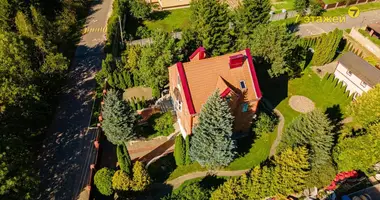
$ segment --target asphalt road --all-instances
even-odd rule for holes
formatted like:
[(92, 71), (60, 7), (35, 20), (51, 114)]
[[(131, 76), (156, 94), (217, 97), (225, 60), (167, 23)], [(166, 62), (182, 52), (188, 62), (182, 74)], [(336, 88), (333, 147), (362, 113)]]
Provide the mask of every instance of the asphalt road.
[(103, 48), (105, 40), (105, 32), (98, 30), (105, 30), (107, 19), (111, 10), (112, 0), (104, 0), (102, 1), (95, 1), (86, 20), (86, 26), (90, 31), (83, 35), (78, 45), (68, 76), (67, 84), (64, 89), (64, 93), (61, 97), (56, 113), (48, 132), (38, 161), (40, 167), (41, 189), (41, 193), (38, 199), (44, 200), (48, 199), (61, 200), (75, 199), (80, 192), (86, 185), (88, 181), (90, 165), (94, 159), (94, 154), (95, 150), (93, 144), (95, 137), (95, 131), (91, 130), (87, 130), (90, 121), (93, 102), (91, 93), (95, 87), (95, 74), (101, 67), (101, 62), (103, 58)]
[(334, 30), (335, 28), (342, 29), (349, 29), (353, 27), (362, 27), (368, 24), (374, 23), (376, 22), (380, 22), (380, 10), (375, 10), (373, 11), (363, 12), (356, 18), (352, 18), (347, 15), (344, 17), (346, 17), (346, 21), (342, 23), (335, 23), (329, 22), (319, 23), (315, 22), (306, 24), (301, 24), (298, 28), (297, 34), (303, 37), (307, 36), (316, 35), (329, 32)]

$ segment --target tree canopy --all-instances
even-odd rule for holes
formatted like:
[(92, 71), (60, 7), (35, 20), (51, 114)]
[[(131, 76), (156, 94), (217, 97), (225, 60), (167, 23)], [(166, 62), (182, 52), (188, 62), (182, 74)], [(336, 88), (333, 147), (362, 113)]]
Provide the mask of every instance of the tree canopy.
[(137, 122), (136, 113), (133, 111), (128, 103), (120, 99), (118, 92), (113, 90), (109, 90), (104, 98), (104, 105), (102, 115), (104, 119), (102, 125), (102, 129), (103, 129), (108, 140), (115, 145), (119, 145), (130, 140), (136, 136), (135, 127)]
[(215, 91), (208, 99), (202, 108), (199, 116), (199, 120), (193, 131), (193, 135), (190, 141), (190, 156), (193, 161), (197, 161), (203, 166), (207, 166), (212, 168), (226, 166), (235, 158), (235, 144), (231, 137), (233, 128), (233, 122), (234, 118), (231, 113), (228, 103), (220, 97), (219, 91)]
[[(291, 71), (298, 67), (299, 63), (296, 52), (297, 48), (297, 37), (292, 33), (283, 25), (267, 24), (269, 25), (258, 25), (253, 31), (248, 41), (248, 45), (252, 51), (253, 56), (263, 59), (271, 65), (271, 67), (268, 71), (271, 77), (276, 77)], [(245, 46), (245, 43), (240, 45)]]

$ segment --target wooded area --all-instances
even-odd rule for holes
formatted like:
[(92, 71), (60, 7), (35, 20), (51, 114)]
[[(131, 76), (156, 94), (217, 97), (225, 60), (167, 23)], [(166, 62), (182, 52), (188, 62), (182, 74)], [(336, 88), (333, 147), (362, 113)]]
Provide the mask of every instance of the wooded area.
[(0, 144), (0, 175), (0, 199), (34, 199), (38, 189), (38, 183), (37, 170), (34, 170), (38, 151), (42, 144), (45, 130), (49, 126), (57, 104), (57, 98), (61, 91), (61, 87), (64, 82), (66, 73), (70, 64), (70, 59), (75, 49), (75, 44), (79, 39), (81, 34), (80, 29), (88, 10), (89, 1), (85, 0), (76, 1), (68, 0), (59, 1), (55, 0), (35, 0), (31, 1), (15, 0), (0, 0), (0, 124), (1, 139)]

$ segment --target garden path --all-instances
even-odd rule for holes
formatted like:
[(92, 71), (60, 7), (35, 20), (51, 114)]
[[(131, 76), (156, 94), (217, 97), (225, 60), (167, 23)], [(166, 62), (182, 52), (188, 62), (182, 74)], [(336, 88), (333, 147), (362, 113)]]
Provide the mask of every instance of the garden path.
[(281, 140), (282, 136), (282, 134), (285, 122), (285, 118), (284, 117), (280, 111), (276, 109), (274, 109), (275, 114), (279, 117), (279, 123), (277, 129), (277, 136), (271, 147), (270, 151), (269, 156), (270, 157), (274, 155), (275, 155), (277, 146), (278, 146)]
[(245, 169), (247, 170), (228, 171), (207, 171), (190, 173), (179, 177), (170, 181), (166, 182), (169, 186), (170, 185), (175, 189), (177, 188), (186, 181), (189, 180), (197, 178), (204, 177), (208, 175), (223, 176), (239, 176), (248, 172), (251, 169)]

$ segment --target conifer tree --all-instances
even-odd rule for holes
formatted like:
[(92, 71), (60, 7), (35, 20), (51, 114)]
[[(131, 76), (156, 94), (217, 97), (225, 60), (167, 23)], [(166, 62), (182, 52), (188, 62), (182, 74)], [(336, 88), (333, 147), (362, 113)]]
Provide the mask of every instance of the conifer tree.
[(125, 144), (122, 144), (117, 146), (117, 157), (120, 168), (123, 171), (129, 175), (131, 175), (131, 170), (132, 164), (129, 153)]
[(253, 29), (257, 27), (260, 24), (265, 24), (269, 22), (269, 13), (271, 10), (271, 4), (269, 0), (243, 0), (241, 4), (236, 11), (234, 25), (235, 23), (235, 32), (238, 36), (238, 40), (243, 40), (246, 45), (249, 36), (253, 33)]
[(203, 166), (207, 166), (212, 168), (226, 166), (234, 159), (235, 153), (235, 144), (231, 137), (233, 128), (233, 122), (234, 118), (226, 101), (220, 97), (219, 91), (217, 90), (211, 95), (203, 106), (199, 116), (199, 120), (193, 131), (194, 133), (190, 142), (191, 143), (190, 150), (190, 156), (193, 161), (197, 161)]
[(331, 151), (333, 144), (334, 137), (333, 128), (330, 121), (325, 114), (319, 110), (315, 110), (300, 116), (291, 122), (291, 123), (286, 130), (280, 145), (280, 149), (284, 149), (288, 147), (308, 146), (310, 151), (311, 166), (316, 167), (330, 160), (331, 160)]
[(122, 89), (126, 89), (127, 87), (124, 80), (123, 74), (119, 72), (117, 72), (118, 76), (119, 84), (119, 88)]
[(151, 181), (150, 177), (142, 162), (136, 161), (133, 167), (133, 181), (132, 190), (135, 191), (142, 191), (144, 190), (150, 185)]
[(135, 132), (134, 130), (137, 122), (135, 112), (131, 108), (128, 103), (120, 99), (119, 98), (119, 93), (111, 89), (107, 94), (104, 99), (104, 105), (102, 114), (104, 119), (102, 127), (108, 140), (115, 145), (124, 144), (122, 143), (130, 140), (135, 137)]
[(174, 156), (177, 166), (181, 166), (185, 164), (185, 158), (186, 156), (184, 140), (182, 136), (183, 135), (178, 135), (177, 137), (176, 135), (175, 143)]
[(304, 16), (305, 15), (308, 8), (310, 4), (309, 0), (295, 0), (294, 3), (294, 7), (295, 9), (298, 13), (299, 14), (302, 16)]
[(190, 7), (192, 14), (191, 13), (192, 21), (192, 27), (201, 43), (212, 55), (218, 55), (223, 54), (229, 51), (231, 44), (231, 40), (229, 26), (229, 12), (227, 4), (217, 0), (193, 0)]
[(335, 29), (334, 31), (327, 34), (323, 34), (321, 38), (317, 43), (315, 48), (315, 52), (313, 58), (313, 64), (319, 66), (323, 65), (332, 61), (334, 58), (340, 42), (342, 38), (343, 33), (341, 30)]
[(186, 165), (187, 165), (191, 164), (190, 153), (190, 137), (188, 134), (186, 137), (185, 143), (186, 141), (186, 151), (185, 155), (186, 153), (185, 157), (186, 155), (185, 159)]

